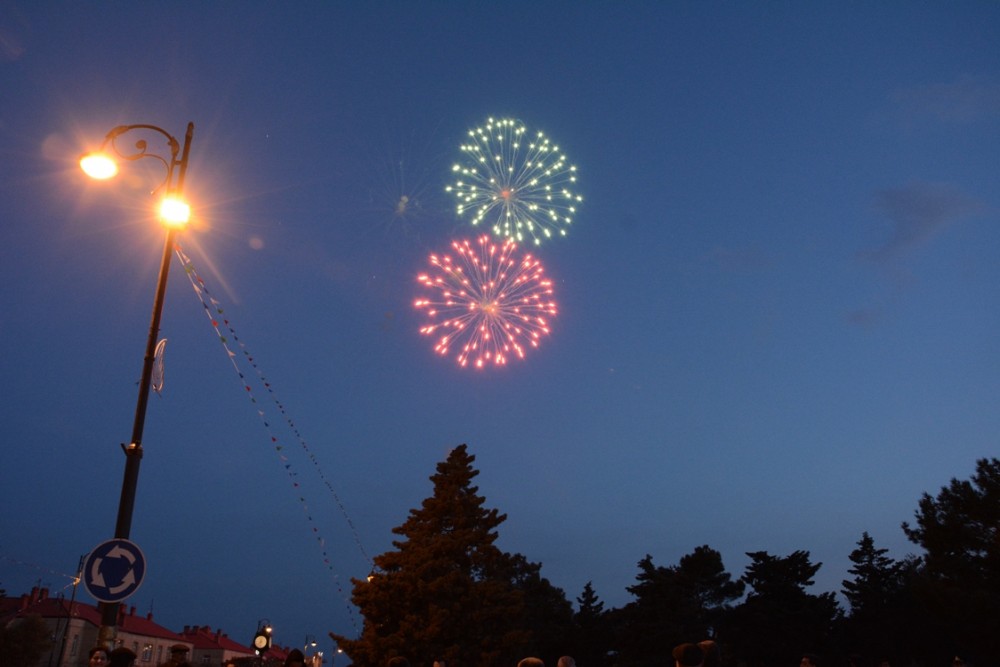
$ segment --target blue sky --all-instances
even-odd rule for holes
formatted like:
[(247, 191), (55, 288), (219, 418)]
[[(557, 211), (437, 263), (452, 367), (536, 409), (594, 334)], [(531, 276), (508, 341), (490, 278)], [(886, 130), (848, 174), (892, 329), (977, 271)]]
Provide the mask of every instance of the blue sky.
[[(197, 217), (182, 246), (243, 342), (288, 415), (258, 386), (253, 405), (176, 259), (168, 290), (161, 335), (167, 338), (165, 392), (151, 399), (132, 535), (150, 561), (146, 581), (128, 603), (172, 628), (209, 624), (247, 642), (261, 617), (270, 619), (282, 644), (361, 626), (346, 601), (350, 578), (367, 575), (367, 558), (391, 547), (392, 531), (432, 491), (428, 478), (453, 445), (468, 443), (488, 505), (507, 514), (500, 545), (543, 564), (542, 573), (574, 599), (589, 580), (608, 606), (622, 606), (644, 555), (668, 566), (703, 543), (719, 550), (734, 577), (748, 564), (744, 552), (808, 550), (821, 567), (814, 591), (839, 590), (854, 545), (866, 530), (896, 558), (914, 551), (898, 526), (913, 517), (920, 495), (972, 474), (976, 459), (996, 455), (1000, 386), (997, 161), (1000, 144), (1000, 7), (993, 3), (299, 3), (13, 3), (0, 10), (0, 339), (6, 457), (0, 477), (10, 508), (0, 517), (0, 586), (15, 594), (39, 582), (64, 591), (80, 556), (113, 534), (123, 463), (118, 444), (128, 438), (162, 239), (151, 213), (150, 172), (134, 165), (109, 185), (84, 182), (75, 160), (118, 124), (151, 123), (181, 137), (188, 120), (196, 125), (186, 188)], [(478, 374), (435, 355), (412, 305), (428, 255), (473, 234), (444, 192), (466, 133), (492, 117), (512, 117), (546, 133), (578, 167), (582, 203), (569, 236), (537, 249), (561, 305), (550, 335), (526, 360)], [(415, 203), (402, 218), (393, 213), (403, 193)]]

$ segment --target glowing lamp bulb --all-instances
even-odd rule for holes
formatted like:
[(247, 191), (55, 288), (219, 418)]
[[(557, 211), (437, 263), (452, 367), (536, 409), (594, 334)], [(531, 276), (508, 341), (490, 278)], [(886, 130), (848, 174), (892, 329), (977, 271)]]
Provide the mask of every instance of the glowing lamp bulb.
[(99, 180), (105, 180), (114, 177), (118, 171), (117, 163), (111, 158), (105, 154), (101, 153), (89, 153), (81, 157), (80, 161), (80, 165), (83, 171), (90, 177)]
[(190, 219), (190, 206), (185, 202), (179, 199), (171, 197), (166, 197), (162, 202), (160, 206), (160, 218), (168, 227), (180, 228), (185, 226)]

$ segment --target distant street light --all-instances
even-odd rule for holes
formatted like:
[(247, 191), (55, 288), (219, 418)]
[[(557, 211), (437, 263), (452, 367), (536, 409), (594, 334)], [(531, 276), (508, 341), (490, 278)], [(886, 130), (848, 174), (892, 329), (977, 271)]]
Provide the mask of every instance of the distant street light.
[(258, 627), (253, 640), (253, 644), (256, 655), (262, 657), (271, 647), (273, 629), (268, 619), (261, 619), (258, 623)]
[[(142, 451), (142, 436), (154, 365), (155, 352), (171, 259), (176, 235), (187, 223), (190, 217), (190, 207), (181, 198), (194, 126), (189, 122), (182, 151), (178, 140), (159, 127), (143, 124), (117, 126), (108, 132), (99, 150), (85, 155), (80, 160), (81, 167), (88, 176), (101, 180), (110, 179), (118, 173), (118, 160), (133, 161), (148, 158), (159, 161), (166, 168), (166, 177), (153, 192), (164, 191), (160, 207), (160, 218), (167, 228), (166, 238), (155, 295), (149, 332), (146, 345), (131, 439), (128, 445), (123, 445), (126, 461), (115, 531), (115, 539), (129, 539)], [(101, 624), (98, 636), (98, 644), (110, 650), (113, 646), (116, 636), (119, 602), (100, 602)], [(133, 132), (146, 136), (158, 134), (165, 138), (169, 152), (169, 158), (149, 150), (146, 139), (138, 139), (130, 149), (124, 150), (118, 146), (119, 137)]]
[(314, 658), (309, 656), (309, 652), (310, 648), (315, 649), (317, 642), (314, 635), (306, 635), (304, 642), (303, 652), (305, 660), (305, 664), (312, 666), (314, 663)]
[(343, 649), (341, 649), (337, 643), (336, 638), (333, 632), (330, 632), (329, 635), (333, 641), (335, 650), (331, 655), (331, 667), (335, 667), (336, 662), (336, 658), (338, 654), (343, 654)]

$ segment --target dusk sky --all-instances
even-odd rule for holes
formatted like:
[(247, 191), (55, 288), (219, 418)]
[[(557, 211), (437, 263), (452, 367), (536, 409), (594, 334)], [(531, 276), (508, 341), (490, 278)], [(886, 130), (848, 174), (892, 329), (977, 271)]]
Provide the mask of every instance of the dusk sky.
[[(822, 565), (811, 592), (839, 591), (862, 531), (897, 559), (917, 551), (899, 527), (913, 518), (920, 496), (973, 473), (976, 459), (998, 455), (1000, 376), (1000, 4), (993, 2), (523, 2), (14, 2), (0, 7), (0, 418), (3, 434), (0, 588), (15, 596), (39, 584), (68, 597), (79, 558), (113, 535), (124, 463), (164, 234), (154, 217), (156, 165), (129, 163), (113, 182), (88, 182), (76, 162), (117, 124), (151, 123), (182, 139), (188, 121), (196, 123), (185, 189), (195, 216), (179, 243), (208, 290), (200, 297), (175, 256), (164, 309), (165, 388), (150, 400), (131, 538), (148, 558), (147, 579), (126, 603), (171, 629), (208, 624), (247, 644), (264, 617), (284, 646), (359, 631), (362, 619), (349, 603), (351, 579), (369, 574), (370, 558), (391, 548), (392, 530), (433, 491), (428, 478), (454, 445), (468, 443), (486, 505), (507, 514), (498, 544), (543, 565), (542, 574), (574, 601), (589, 580), (608, 608), (624, 605), (644, 555), (667, 567), (703, 543), (721, 552), (727, 571), (739, 578), (755, 550), (783, 556), (801, 548)], [(558, 311), (539, 347), (499, 368), (467, 369), (436, 353), (415, 303), (429, 256), (480, 234), (446, 191), (469, 133), (491, 118), (518, 120), (549, 137), (576, 167), (581, 201), (567, 235), (530, 249), (552, 281)], [(231, 325), (222, 345), (200, 299), (214, 299)]]

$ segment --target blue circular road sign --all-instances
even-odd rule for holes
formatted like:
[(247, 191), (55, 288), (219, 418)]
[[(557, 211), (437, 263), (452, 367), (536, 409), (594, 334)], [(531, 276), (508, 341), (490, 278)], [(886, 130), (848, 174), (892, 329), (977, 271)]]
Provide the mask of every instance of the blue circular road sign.
[(120, 602), (134, 593), (142, 582), (146, 568), (145, 558), (137, 545), (125, 539), (112, 539), (98, 545), (89, 554), (84, 565), (83, 576), (84, 583), (90, 595), (98, 601), (109, 603)]

